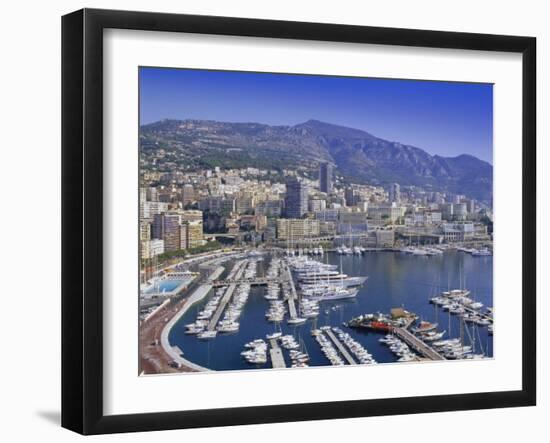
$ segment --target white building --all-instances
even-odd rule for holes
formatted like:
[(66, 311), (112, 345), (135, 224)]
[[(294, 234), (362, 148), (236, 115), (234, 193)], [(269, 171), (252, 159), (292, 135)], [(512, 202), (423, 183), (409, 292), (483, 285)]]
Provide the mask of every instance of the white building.
[(150, 259), (160, 254), (164, 253), (164, 241), (160, 239), (151, 239), (153, 240), (141, 241), (141, 259)]
[(163, 213), (168, 211), (169, 204), (164, 202), (152, 201), (145, 201), (140, 204), (140, 220), (147, 219), (152, 219), (155, 215)]

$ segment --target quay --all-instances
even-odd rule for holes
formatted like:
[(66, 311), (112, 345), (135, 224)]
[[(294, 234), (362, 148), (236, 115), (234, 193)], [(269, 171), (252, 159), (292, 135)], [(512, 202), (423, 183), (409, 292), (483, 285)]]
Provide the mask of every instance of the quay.
[(217, 280), (212, 283), (214, 287), (226, 286), (233, 283), (238, 284), (249, 284), (252, 286), (265, 286), (271, 283), (280, 283), (281, 281), (280, 279), (264, 277), (256, 277), (258, 278), (246, 279), (237, 279)]
[(226, 291), (216, 310), (209, 323), (207, 327), (207, 331), (213, 331), (217, 324), (224, 310), (237, 286), (236, 284), (231, 284)]
[(177, 368), (188, 368), (193, 371), (209, 371), (211, 370), (191, 362), (183, 357), (183, 351), (178, 347), (170, 345), (169, 336), (170, 331), (178, 321), (193, 304), (201, 300), (212, 290), (212, 286), (209, 284), (204, 284), (199, 286), (184, 304), (182, 309), (176, 313), (168, 323), (167, 322), (162, 330), (160, 340), (162, 348), (169, 357), (171, 361), (177, 365)]
[(271, 348), (269, 350), (273, 369), (274, 368), (286, 368), (286, 365), (282, 351), (278, 344), (276, 339), (270, 339)]
[(490, 315), (483, 313), (478, 310), (474, 309), (464, 305), (462, 305), (462, 306), (466, 312), (474, 314), (480, 317), (490, 321), (492, 323), (493, 323), (493, 319), (492, 315)]
[[(207, 327), (207, 331), (213, 331), (215, 328), (222, 314), (230, 300), (237, 286), (237, 283), (231, 283), (225, 292), (218, 306)], [(244, 271), (246, 267), (247, 262), (246, 260), (235, 266), (240, 266), (236, 272), (236, 279), (238, 280)]]
[(413, 334), (404, 327), (398, 328), (393, 328), (393, 332), (396, 336), (402, 340), (409, 346), (423, 356), (431, 360), (446, 360), (444, 357)]
[(342, 343), (336, 336), (330, 328), (326, 328), (324, 331), (328, 336), (342, 355), (347, 362), (351, 365), (356, 365), (357, 363)]
[(292, 277), (292, 275), (289, 267), (286, 264), (286, 271), (288, 276), (288, 280), (291, 292), (290, 296), (287, 301), (288, 302), (289, 310), (289, 314), (291, 319), (295, 319), (298, 317), (295, 302), (296, 299), (297, 301), (297, 294)]

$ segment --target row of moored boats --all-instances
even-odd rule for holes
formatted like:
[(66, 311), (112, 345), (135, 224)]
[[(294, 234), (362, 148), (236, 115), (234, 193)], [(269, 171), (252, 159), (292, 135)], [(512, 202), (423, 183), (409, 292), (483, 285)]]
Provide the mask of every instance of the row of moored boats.
[(436, 305), (454, 315), (460, 315), (467, 322), (476, 324), (480, 326), (485, 326), (490, 327), (489, 333), (492, 333), (493, 317), (493, 312), (492, 308), (487, 308), (485, 312), (481, 312), (484, 306), (481, 302), (473, 300), (469, 295), (470, 291), (466, 289), (456, 289), (449, 291), (442, 292), (439, 296), (431, 297), (430, 302)]
[(376, 364), (377, 362), (371, 354), (357, 341), (353, 339), (349, 333), (345, 332), (339, 327), (332, 327), (332, 331), (335, 333), (338, 338), (350, 351), (357, 359), (360, 364)]

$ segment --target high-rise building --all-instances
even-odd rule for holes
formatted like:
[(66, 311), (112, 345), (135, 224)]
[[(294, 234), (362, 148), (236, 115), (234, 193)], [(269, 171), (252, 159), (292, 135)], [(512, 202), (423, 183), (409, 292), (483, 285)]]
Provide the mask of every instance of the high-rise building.
[(191, 222), (187, 222), (187, 248), (194, 248), (203, 245), (203, 223), (198, 221)]
[(176, 212), (180, 217), (180, 223), (181, 223), (189, 221), (203, 221), (203, 211), (197, 210), (181, 210)]
[(283, 240), (300, 240), (306, 238), (318, 236), (320, 232), (320, 223), (318, 220), (304, 219), (277, 219), (277, 238)]
[(140, 240), (143, 241), (147, 241), (151, 240), (151, 227), (150, 223), (141, 221), (140, 226)]
[(187, 244), (188, 238), (188, 224), (184, 223), (180, 225), (180, 245), (179, 249), (187, 249), (188, 247), (188, 242)]
[(311, 199), (308, 204), (310, 213), (311, 212), (315, 212), (322, 211), (326, 209), (326, 200), (322, 199)]
[(176, 214), (163, 213), (161, 214), (156, 214), (154, 218), (153, 227), (153, 239), (160, 239), (164, 240), (164, 251), (172, 251), (180, 249), (180, 217)]
[(253, 211), (256, 203), (254, 197), (250, 195), (243, 195), (236, 199), (236, 210), (239, 214), (243, 214), (248, 212)]
[(324, 162), (320, 164), (319, 173), (319, 190), (328, 194), (332, 192), (332, 164)]
[(459, 204), (454, 204), (453, 208), (454, 218), (456, 220), (465, 220), (467, 217), (467, 204), (465, 203), (457, 203)]
[(181, 192), (181, 198), (183, 206), (185, 206), (195, 201), (195, 190), (192, 184), (186, 184), (182, 187)]
[(393, 183), (390, 185), (389, 194), (389, 201), (393, 203), (399, 203), (401, 199), (400, 189), (400, 185), (397, 183)]
[(387, 221), (393, 223), (397, 221), (401, 217), (405, 216), (406, 207), (402, 206), (392, 205), (369, 205), (368, 210), (368, 216), (374, 220), (379, 221)]
[(367, 213), (368, 212), (358, 211), (356, 212), (340, 212), (337, 227), (338, 233), (343, 234), (355, 232), (368, 232)]
[(231, 198), (219, 197), (208, 197), (199, 201), (199, 209), (205, 211), (214, 212), (223, 215), (227, 216), (228, 215), (236, 210), (236, 203), (235, 199)]
[(164, 244), (163, 240), (157, 239), (141, 241), (141, 259), (150, 259), (164, 252)]
[(308, 212), (308, 191), (307, 186), (296, 178), (291, 178), (286, 184), (285, 212), (286, 218), (293, 218), (298, 219)]
[(147, 201), (159, 201), (159, 196), (157, 188), (153, 187), (149, 187), (146, 191), (146, 197)]
[(254, 209), (256, 215), (264, 215), (270, 217), (280, 217), (282, 212), (281, 209), (281, 202), (278, 198), (277, 200), (267, 200), (256, 205)]
[(441, 205), (442, 215), (445, 220), (449, 221), (453, 220), (454, 216), (454, 204), (452, 203), (445, 203)]
[(377, 230), (376, 232), (375, 230), (376, 240), (376, 246), (379, 247), (393, 247), (395, 240), (395, 232), (392, 230)]
[(359, 201), (359, 196), (355, 189), (350, 186), (345, 189), (345, 194), (346, 206), (350, 207), (353, 206), (357, 205)]
[(140, 210), (140, 218), (141, 220), (153, 218), (156, 214), (159, 214), (168, 210), (169, 203), (167, 203), (152, 201), (146, 201), (141, 203), (139, 208)]

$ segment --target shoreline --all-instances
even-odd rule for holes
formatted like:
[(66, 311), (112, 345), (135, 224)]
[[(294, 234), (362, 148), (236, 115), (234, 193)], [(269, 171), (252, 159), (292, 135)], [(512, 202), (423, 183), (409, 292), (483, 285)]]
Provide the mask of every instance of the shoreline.
[(193, 293), (186, 301), (184, 305), (171, 319), (164, 327), (161, 333), (161, 345), (165, 353), (175, 362), (179, 365), (197, 372), (210, 372), (212, 370), (196, 364), (184, 358), (170, 345), (169, 338), (170, 331), (184, 314), (188, 311), (191, 306), (200, 301), (210, 292), (213, 287), (211, 284), (203, 284), (196, 289)]
[(219, 264), (237, 254), (232, 251), (212, 254), (206, 256), (194, 257), (181, 263), (194, 264), (212, 269), (204, 283), (196, 288), (189, 297), (183, 299), (173, 306), (169, 303), (164, 303), (155, 310), (154, 315), (149, 315), (147, 319), (140, 324), (139, 354), (140, 358), (139, 369), (139, 375), (157, 375), (190, 372), (206, 372), (212, 370), (191, 362), (182, 356), (184, 351), (170, 344), (169, 337), (170, 331), (183, 315), (195, 304), (203, 299), (210, 291), (212, 287), (212, 282), (224, 272), (225, 268)]

